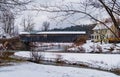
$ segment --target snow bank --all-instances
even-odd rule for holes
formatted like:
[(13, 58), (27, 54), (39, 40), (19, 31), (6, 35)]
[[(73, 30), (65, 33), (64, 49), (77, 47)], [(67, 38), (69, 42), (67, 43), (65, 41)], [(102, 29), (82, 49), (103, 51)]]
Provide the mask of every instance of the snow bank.
[[(52, 60), (58, 57), (57, 56), (57, 55), (61, 55), (63, 59), (64, 60), (69, 62), (70, 63), (75, 63), (80, 64), (78, 63), (82, 64), (80, 63), (88, 64), (89, 67), (100, 68), (101, 69), (110, 70), (116, 68), (120, 68), (120, 64), (119, 66), (120, 62), (120, 57), (119, 59), (120, 55), (118, 54), (88, 54), (74, 53), (56, 53), (44, 52), (40, 52), (44, 54), (45, 59)], [(30, 52), (16, 52), (15, 55), (19, 56), (26, 57), (30, 58)]]
[[(77, 52), (75, 51), (79, 52), (83, 51), (89, 53), (96, 53), (94, 52), (98, 53), (96, 52), (101, 53), (120, 53), (120, 43), (115, 45), (115, 44), (110, 43), (104, 44), (106, 43), (101, 44), (100, 42), (96, 43), (92, 42), (89, 40), (84, 44), (79, 46), (75, 46), (71, 48), (68, 49), (68, 51), (70, 51)], [(82, 51), (81, 49), (82, 47)]]
[(23, 64), (19, 64), (14, 66), (2, 67), (0, 70), (0, 77), (120, 77), (116, 75), (111, 73), (100, 71), (88, 69), (80, 68), (67, 67), (55, 66), (45, 65), (30, 63), (21, 63)]
[[(42, 49), (46, 48), (47, 51), (54, 51), (59, 51), (57, 50), (60, 49), (62, 48), (63, 49), (64, 49), (68, 51), (69, 52), (80, 52), (85, 53), (83, 52), (90, 53), (120, 53), (120, 44), (117, 44), (115, 47), (115, 44), (110, 43), (104, 44), (106, 43), (101, 44), (100, 42), (96, 43), (90, 41), (92, 40), (86, 40), (88, 41), (84, 44), (79, 46), (77, 46), (72, 43), (44, 43), (34, 42), (34, 45), (39, 47), (37, 48), (39, 49), (40, 47), (40, 49), (44, 48)], [(57, 48), (58, 49), (56, 50), (56, 49), (55, 47), (62, 47), (60, 48)], [(61, 51), (63, 50), (59, 50), (60, 51)]]

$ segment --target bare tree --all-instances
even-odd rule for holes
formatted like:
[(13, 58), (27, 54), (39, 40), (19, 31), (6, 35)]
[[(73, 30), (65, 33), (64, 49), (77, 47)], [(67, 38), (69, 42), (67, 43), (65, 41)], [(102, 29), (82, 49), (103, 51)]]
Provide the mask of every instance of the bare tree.
[(24, 10), (25, 9), (27, 4), (31, 2), (30, 0), (23, 1), (19, 0), (0, 0), (0, 23), (1, 25), (0, 26), (3, 28), (4, 32), (10, 35), (13, 35), (15, 31), (14, 32), (15, 28), (14, 30), (15, 27), (14, 22), (15, 22), (16, 14), (22, 10)]
[(2, 12), (1, 17), (1, 24), (4, 24), (2, 25), (1, 25), (5, 33), (10, 34), (8, 35), (12, 35), (14, 30), (14, 22), (15, 18), (14, 20), (14, 14), (9, 10), (5, 10), (7, 11)]
[[(54, 17), (55, 15), (54, 19), (61, 18), (62, 18), (61, 22), (62, 21), (72, 18), (70, 17), (74, 17), (74, 18), (74, 19), (79, 21), (80, 19), (85, 18), (93, 20), (105, 25), (108, 29), (110, 29), (113, 34), (117, 37), (116, 33), (111, 30), (105, 23), (103, 20), (103, 18), (99, 18), (106, 15), (108, 15), (108, 16), (113, 24), (114, 24), (116, 28), (120, 31), (119, 24), (118, 20), (119, 21), (118, 17), (120, 17), (120, 0), (96, 0), (98, 1), (94, 0), (83, 0), (85, 1), (76, 2), (72, 2), (65, 4), (60, 4), (62, 5), (57, 4), (53, 5), (45, 4), (41, 4), (39, 8), (35, 8), (34, 10), (43, 11), (54, 13), (55, 13), (54, 15)], [(55, 16), (56, 13), (58, 15)], [(73, 16), (77, 16), (75, 17)]]
[(97, 0), (99, 1), (93, 0), (89, 0), (90, 3), (88, 4), (94, 7), (95, 8), (97, 8), (105, 10), (106, 13), (108, 14), (116, 28), (119, 30), (120, 30), (119, 26), (119, 22), (117, 21), (119, 21), (117, 17), (119, 17), (120, 15), (120, 8), (119, 10), (120, 6), (120, 1), (118, 0)]
[(44, 21), (42, 25), (43, 29), (43, 31), (48, 31), (49, 30), (50, 22), (46, 21)]
[[(15, 9), (16, 7), (17, 9), (25, 9), (25, 6), (31, 2), (31, 0), (0, 0), (0, 6), (1, 8), (0, 9), (2, 11), (6, 10), (6, 9)], [(22, 8), (20, 8), (21, 6)], [(23, 8), (24, 7), (24, 8)]]
[(18, 36), (19, 34), (19, 32), (18, 25), (14, 25), (13, 37), (14, 36)]
[(34, 24), (33, 19), (29, 14), (27, 17), (28, 18), (23, 18), (21, 24), (23, 26), (23, 30), (26, 31), (30, 32), (31, 31), (34, 29), (35, 22)]

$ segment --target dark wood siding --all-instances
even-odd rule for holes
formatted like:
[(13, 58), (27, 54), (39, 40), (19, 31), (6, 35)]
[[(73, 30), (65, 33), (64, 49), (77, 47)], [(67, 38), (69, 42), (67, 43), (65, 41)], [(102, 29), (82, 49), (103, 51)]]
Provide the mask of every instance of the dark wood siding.
[(34, 34), (36, 35), (32, 34), (28, 35), (29, 34), (24, 34), (20, 35), (21, 40), (27, 42), (73, 42), (76, 38), (81, 36), (83, 34), (44, 34), (46, 35), (42, 34)]

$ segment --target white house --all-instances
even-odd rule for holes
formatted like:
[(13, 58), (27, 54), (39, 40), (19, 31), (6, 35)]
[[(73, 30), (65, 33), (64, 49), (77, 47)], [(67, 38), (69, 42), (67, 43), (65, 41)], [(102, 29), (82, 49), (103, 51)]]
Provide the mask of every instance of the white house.
[[(116, 37), (115, 37), (115, 34), (118, 36), (119, 36), (119, 33), (118, 30), (115, 27), (112, 22), (106, 22), (105, 25), (101, 23), (99, 23), (93, 28), (93, 34), (91, 36), (92, 41), (94, 41), (94, 42), (109, 42), (112, 39), (112, 40), (115, 39)], [(113, 33), (113, 32), (115, 32)], [(114, 33), (116, 33), (114, 34)]]

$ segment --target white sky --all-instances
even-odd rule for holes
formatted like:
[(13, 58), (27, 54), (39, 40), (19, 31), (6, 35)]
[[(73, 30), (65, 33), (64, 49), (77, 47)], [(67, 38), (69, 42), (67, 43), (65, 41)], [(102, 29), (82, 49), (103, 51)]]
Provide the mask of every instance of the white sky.
[[(42, 23), (45, 21), (50, 21), (50, 28), (64, 28), (65, 27), (72, 26), (74, 25), (67, 22), (59, 23), (56, 27), (56, 25), (55, 21), (51, 21), (48, 17), (50, 17), (54, 16), (54, 14), (43, 12), (37, 12), (33, 11), (35, 12), (31, 11), (26, 11), (21, 14), (23, 15), (18, 16), (18, 19), (16, 21), (18, 22), (15, 24), (19, 25), (20, 31), (21, 29), (20, 23), (22, 18), (23, 17), (27, 17), (25, 16), (31, 15), (33, 17), (35, 24), (35, 29), (40, 30), (41, 30), (42, 27)], [(32, 5), (37, 5), (40, 6), (38, 5), (42, 3), (43, 4), (49, 3), (50, 4), (59, 4), (59, 5), (61, 4), (65, 4), (69, 2), (79, 2), (84, 0), (34, 0), (35, 4)], [(79, 16), (77, 15), (74, 16), (70, 18), (69, 19), (70, 22), (80, 24), (86, 24), (93, 23), (89, 20), (85, 19), (80, 19), (79, 21), (75, 21), (75, 17), (76, 18)], [(31, 5), (33, 4), (29, 5), (29, 8)]]

